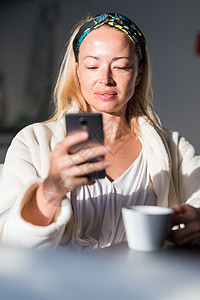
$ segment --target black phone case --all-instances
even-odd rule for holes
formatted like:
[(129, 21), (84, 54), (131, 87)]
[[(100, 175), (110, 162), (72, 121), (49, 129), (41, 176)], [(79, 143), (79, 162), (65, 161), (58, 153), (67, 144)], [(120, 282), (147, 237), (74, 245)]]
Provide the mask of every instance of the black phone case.
[[(73, 114), (67, 114), (65, 115), (66, 127), (66, 134), (68, 135), (81, 131), (86, 131), (89, 133), (89, 137), (87, 141), (77, 144), (70, 149), (70, 153), (72, 154), (77, 152), (85, 148), (91, 148), (91, 152), (93, 147), (101, 144), (102, 146), (104, 143), (104, 137), (103, 128), (102, 115), (99, 113), (75, 113)], [(89, 177), (93, 179), (97, 179), (104, 178), (105, 176), (105, 170), (100, 170), (102, 171), (96, 171), (89, 174), (88, 175)], [(90, 162), (94, 162), (102, 160), (105, 156), (101, 156), (93, 160), (88, 161)]]

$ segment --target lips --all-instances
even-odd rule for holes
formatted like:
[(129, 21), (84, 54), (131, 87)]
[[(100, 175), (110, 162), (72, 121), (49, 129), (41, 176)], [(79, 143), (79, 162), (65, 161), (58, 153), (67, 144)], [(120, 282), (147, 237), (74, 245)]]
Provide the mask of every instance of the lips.
[(113, 91), (100, 91), (98, 92), (97, 93), (97, 94), (102, 95), (116, 95), (117, 93)]
[(116, 92), (112, 91), (100, 91), (96, 93), (97, 96), (102, 99), (108, 100), (114, 98), (117, 94)]

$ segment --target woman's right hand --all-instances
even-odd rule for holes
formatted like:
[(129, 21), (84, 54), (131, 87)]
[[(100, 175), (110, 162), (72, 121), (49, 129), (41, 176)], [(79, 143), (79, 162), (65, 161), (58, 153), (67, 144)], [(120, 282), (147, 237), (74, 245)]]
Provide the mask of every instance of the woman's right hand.
[(48, 186), (45, 182), (46, 189), (51, 191), (55, 191), (58, 197), (61, 198), (65, 196), (66, 192), (73, 190), (77, 187), (89, 184), (92, 184), (96, 181), (90, 180), (87, 174), (92, 172), (101, 170), (109, 166), (111, 164), (105, 160), (89, 163), (87, 161), (106, 154), (109, 150), (104, 146), (98, 146), (91, 148), (81, 150), (74, 154), (70, 154), (70, 148), (75, 145), (88, 139), (88, 132), (79, 132), (72, 135), (66, 137), (62, 142), (57, 144), (50, 156), (50, 168), (48, 176), (45, 181), (49, 181)]
[[(75, 145), (88, 139), (88, 132), (79, 132), (72, 135), (65, 137), (64, 140), (56, 145), (50, 156), (50, 169), (47, 178), (42, 182), (38, 188), (35, 198), (28, 202), (23, 209), (22, 214), (24, 219), (36, 225), (44, 226), (50, 224), (55, 214), (59, 210), (62, 201), (65, 197), (66, 193), (73, 190), (78, 187), (90, 184), (94, 184), (95, 180), (90, 180), (87, 174), (104, 169), (111, 164), (105, 160), (89, 163), (87, 161), (106, 154), (109, 150), (104, 145), (81, 150), (74, 154), (70, 154), (70, 148)], [(32, 214), (34, 209), (34, 215)]]

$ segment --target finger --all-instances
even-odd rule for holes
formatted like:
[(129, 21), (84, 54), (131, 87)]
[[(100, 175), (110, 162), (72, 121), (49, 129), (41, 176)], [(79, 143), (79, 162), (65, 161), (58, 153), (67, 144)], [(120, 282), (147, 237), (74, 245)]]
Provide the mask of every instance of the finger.
[(195, 221), (197, 222), (192, 222), (188, 224), (183, 228), (180, 228), (176, 230), (172, 230), (170, 234), (170, 238), (177, 244), (182, 244), (186, 241), (192, 240), (195, 236), (196, 237), (200, 236), (200, 225), (199, 221)]
[(87, 140), (89, 136), (88, 132), (84, 131), (79, 131), (81, 132), (77, 132), (66, 137), (64, 139), (60, 144), (59, 142), (55, 148), (57, 153), (61, 155), (64, 154), (68, 153), (71, 147), (79, 143), (83, 142)]
[(186, 244), (196, 244), (200, 242), (200, 234), (199, 232), (195, 232), (195, 233), (185, 236), (180, 239), (175, 238), (173, 237), (170, 239), (169, 240), (173, 242), (177, 245), (180, 246)]
[(109, 151), (110, 150), (106, 147), (102, 145), (102, 146), (91, 147), (86, 149), (84, 149), (72, 155), (70, 155), (70, 158), (73, 166), (74, 162), (76, 164), (80, 164), (86, 162), (86, 161), (95, 159), (102, 160), (104, 155), (106, 155)]
[(185, 204), (180, 204), (182, 205), (177, 205), (172, 207), (172, 208), (175, 212), (175, 213), (173, 217), (173, 225), (177, 225), (181, 223), (183, 220), (183, 215), (187, 213), (189, 210), (190, 212), (190, 206)]
[(175, 225), (179, 225), (181, 223), (181, 219), (180, 218), (182, 217), (182, 213), (183, 209), (182, 210), (182, 205), (175, 205), (177, 206), (173, 206), (170, 208), (174, 210), (174, 214), (172, 218), (172, 227)]
[(175, 214), (180, 214), (182, 210), (181, 206), (179, 205), (174, 206), (170, 207), (170, 208), (174, 210)]
[(182, 214), (188, 211), (190, 207), (189, 205), (184, 203), (184, 204), (172, 206), (171, 208), (175, 211), (175, 213), (179, 214), (183, 213)]
[(67, 177), (63, 178), (62, 183), (66, 190), (67, 191), (71, 191), (78, 187), (80, 187), (86, 185), (91, 185), (95, 183), (95, 180), (94, 180), (87, 176), (81, 177), (73, 177), (65, 176)]
[(72, 167), (68, 170), (68, 176), (73, 177), (77, 177), (87, 175), (93, 172), (101, 171), (109, 166), (110, 166), (110, 162), (105, 160), (104, 161), (88, 163), (83, 164), (79, 165), (76, 165)]
[(199, 209), (192, 207), (191, 206), (186, 204), (181, 206), (181, 212), (174, 215), (173, 220), (173, 224), (176, 225), (183, 223), (183, 224), (187, 224), (192, 222), (196, 220), (200, 220), (200, 213)]
[[(98, 159), (95, 161), (99, 162), (98, 161), (102, 162), (106, 161), (104, 155), (109, 151), (106, 147), (102, 146), (98, 146), (100, 147), (96, 147), (95, 150), (91, 150), (87, 149), (83, 152), (85, 153), (79, 154), (79, 153), (71, 155), (66, 155), (66, 154), (59, 159), (56, 163), (56, 167), (54, 169), (54, 173), (63, 172), (70, 172), (71, 167), (78, 165), (79, 168), (81, 164), (85, 164), (88, 160)], [(73, 176), (77, 176), (73, 173), (69, 173), (69, 175)], [(92, 162), (87, 162), (93, 164), (96, 162), (94, 161)], [(107, 162), (106, 164), (106, 168), (108, 166)]]

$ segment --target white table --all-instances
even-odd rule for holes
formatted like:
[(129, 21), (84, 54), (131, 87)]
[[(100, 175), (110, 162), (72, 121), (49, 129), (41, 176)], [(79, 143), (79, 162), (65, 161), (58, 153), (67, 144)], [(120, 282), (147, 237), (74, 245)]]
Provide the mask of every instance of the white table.
[(32, 251), (2, 247), (0, 247), (0, 299), (26, 299), (49, 300), (53, 299), (86, 300), (94, 299), (123, 300), (195, 300), (200, 299), (200, 248), (195, 247), (185, 248), (167, 247), (157, 252), (148, 253), (136, 252), (128, 249), (126, 243), (99, 250), (87, 251), (80, 253), (73, 253), (67, 250), (54, 253), (40, 253)]

